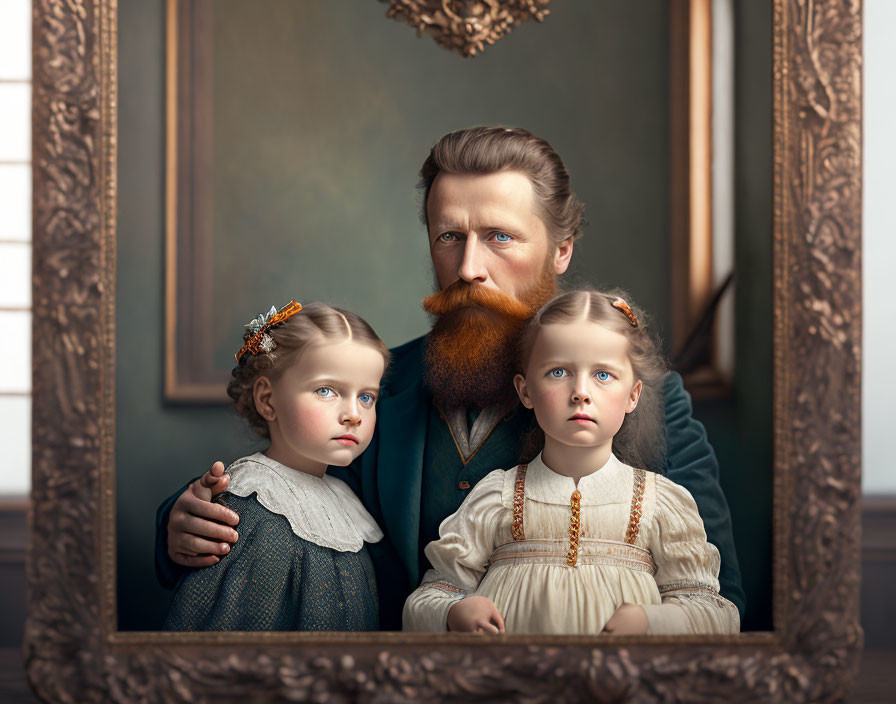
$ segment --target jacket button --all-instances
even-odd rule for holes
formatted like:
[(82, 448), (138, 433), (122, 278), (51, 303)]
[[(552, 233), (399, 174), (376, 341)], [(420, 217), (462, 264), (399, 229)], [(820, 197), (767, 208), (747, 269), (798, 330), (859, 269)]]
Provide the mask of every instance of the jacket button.
[(466, 490), (470, 488), (470, 484), (469, 482), (464, 480), (465, 481), (460, 481), (458, 484), (458, 488), (462, 490)]

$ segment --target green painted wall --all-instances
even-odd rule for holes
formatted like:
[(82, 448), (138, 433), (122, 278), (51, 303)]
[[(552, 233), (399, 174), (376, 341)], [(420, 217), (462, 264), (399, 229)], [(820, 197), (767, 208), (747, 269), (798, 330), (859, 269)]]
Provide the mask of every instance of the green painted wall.
[[(588, 228), (576, 251), (567, 283), (623, 285), (651, 312), (661, 333), (667, 322), (667, 36), (665, 3), (660, 0), (582, 2), (554, 0), (546, 22), (525, 24), (473, 61), (449, 54), (406, 25), (384, 19), (385, 5), (369, 0), (339, 3), (217, 0), (216, 5), (215, 235), (223, 244), (214, 250), (217, 363), (224, 366), (240, 338), (240, 325), (263, 308), (292, 298), (330, 300), (362, 313), (391, 345), (425, 332), (427, 325), (418, 303), (432, 288), (425, 234), (418, 218), (417, 172), (432, 142), (447, 131), (476, 124), (522, 125), (550, 141), (567, 162), (578, 194), (587, 204)], [(243, 422), (224, 406), (179, 406), (163, 402), (164, 62), (164, 1), (143, 0), (119, 6), (119, 180), (117, 416), (119, 614), (122, 629), (156, 628), (164, 615), (168, 594), (156, 584), (152, 567), (155, 506), (176, 488), (218, 459), (230, 460), (256, 448)]]
[(428, 325), (418, 300), (432, 288), (427, 244), (420, 224), (416, 174), (432, 143), (447, 131), (475, 124), (521, 124), (551, 141), (570, 167), (576, 189), (589, 206), (590, 228), (575, 259), (574, 274), (585, 281), (625, 284), (665, 326), (667, 277), (665, 264), (667, 123), (665, 7), (661, 1), (642, 2), (638, 8), (619, 2), (556, 2), (546, 22), (525, 24), (474, 61), (440, 50), (429, 38), (418, 39), (411, 27), (383, 18), (384, 7), (377, 2), (304, 2), (265, 0), (263, 6), (238, 0), (216, 0), (214, 7), (214, 242), (214, 336), (217, 368), (228, 371), (239, 327), (261, 308), (293, 298), (328, 300), (348, 307), (368, 319), (391, 346), (423, 333)]
[(773, 474), (772, 427), (772, 224), (772, 12), (771, 3), (739, 0), (735, 3), (735, 224), (736, 360), (734, 397), (722, 400), (695, 402), (695, 416), (705, 425), (720, 462), (721, 483), (729, 502), (747, 603), (742, 628), (746, 630), (770, 630), (772, 626), (772, 480)]

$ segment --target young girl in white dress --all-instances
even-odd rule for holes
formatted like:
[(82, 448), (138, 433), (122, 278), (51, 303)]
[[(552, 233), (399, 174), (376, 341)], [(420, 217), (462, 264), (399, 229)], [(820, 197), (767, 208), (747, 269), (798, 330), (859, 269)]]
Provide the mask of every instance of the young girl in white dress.
[(424, 548), (432, 568), (406, 602), (403, 614), (404, 630), (573, 634), (637, 634), (732, 633), (740, 630), (737, 607), (719, 595), (719, 552), (707, 539), (695, 502), (688, 491), (650, 470), (662, 467), (664, 433), (661, 390), (666, 367), (638, 314), (618, 295), (586, 290), (564, 293), (546, 304), (534, 317), (523, 334), (516, 388), (522, 404), (533, 410), (543, 436), (543, 449), (530, 463), (490, 473), (474, 487), (458, 511), (440, 525), (440, 538)]
[(234, 462), (227, 470), (227, 479), (207, 473), (202, 482), (210, 498), (212, 486), (227, 486), (219, 501), (240, 515), (240, 537), (228, 554), (212, 566), (190, 572), (180, 580), (164, 627), (169, 630), (376, 630), (379, 626), (377, 593), (373, 567), (365, 544), (381, 541), (383, 533), (347, 484), (326, 474), (328, 465), (346, 466), (366, 449), (372, 438), (376, 418), (375, 402), (390, 353), (368, 324), (357, 315), (316, 302), (304, 307), (293, 301), (279, 311), (273, 309), (249, 323), (228, 390), (238, 410), (257, 433), (271, 441), (267, 449)]

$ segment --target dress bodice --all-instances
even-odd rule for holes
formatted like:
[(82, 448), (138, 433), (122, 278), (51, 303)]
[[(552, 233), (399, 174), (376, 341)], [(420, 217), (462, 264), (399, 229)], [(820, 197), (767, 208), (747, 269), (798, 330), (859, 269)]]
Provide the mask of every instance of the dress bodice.
[[(737, 630), (737, 609), (718, 595), (719, 552), (707, 542), (695, 503), (686, 491), (661, 476), (630, 467), (612, 456), (602, 468), (576, 481), (549, 469), (538, 455), (528, 466), (496, 471), (483, 478), (457, 512), (441, 523), (440, 538), (425, 549), (433, 568), (405, 605), (405, 628), (428, 630), (443, 628), (448, 609), (459, 599), (473, 594), (491, 599), (502, 615), (508, 632), (559, 633), (599, 633), (617, 608), (625, 602), (643, 606), (655, 631), (706, 632)], [(698, 616), (685, 626), (688, 615), (666, 608), (665, 600), (683, 599), (686, 590), (714, 606), (721, 604), (726, 612), (716, 621)]]

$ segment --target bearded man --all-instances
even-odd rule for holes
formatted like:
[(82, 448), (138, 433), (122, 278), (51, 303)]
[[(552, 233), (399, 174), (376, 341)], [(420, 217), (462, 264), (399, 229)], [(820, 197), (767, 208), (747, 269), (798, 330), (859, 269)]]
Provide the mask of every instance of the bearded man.
[[(579, 236), (584, 208), (570, 188), (568, 171), (550, 144), (525, 130), (477, 127), (451, 133), (438, 140), (422, 168), (423, 210), (438, 291), (424, 300), (424, 308), (436, 318), (431, 333), (392, 350), (392, 361), (377, 403), (378, 426), (370, 447), (349, 469), (331, 468), (327, 471), (349, 483), (384, 530), (387, 539), (369, 548), (376, 569), (383, 629), (400, 629), (402, 603), (429, 566), (422, 549), (438, 536), (439, 524), (458, 508), (472, 487), (489, 472), (519, 464), (525, 439), (534, 425), (534, 415), (517, 402), (513, 386), (515, 340), (527, 321), (556, 292), (556, 278), (568, 269), (575, 239)], [(744, 602), (728, 507), (718, 482), (718, 465), (701, 424), (692, 418), (690, 400), (677, 374), (670, 372), (664, 386), (667, 434), (666, 476), (690, 490), (698, 506), (709, 541), (720, 550), (720, 593), (736, 605), (743, 619)], [(185, 567), (199, 568), (216, 563), (236, 539), (237, 516), (223, 506), (205, 500), (199, 479), (161, 505), (157, 515), (156, 566), (160, 582), (172, 587)], [(226, 489), (226, 476), (213, 483), (214, 494)], [(219, 476), (224, 466), (217, 463), (213, 472)]]

